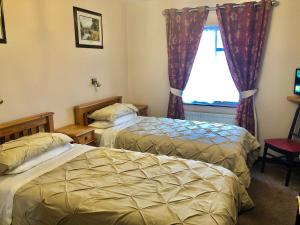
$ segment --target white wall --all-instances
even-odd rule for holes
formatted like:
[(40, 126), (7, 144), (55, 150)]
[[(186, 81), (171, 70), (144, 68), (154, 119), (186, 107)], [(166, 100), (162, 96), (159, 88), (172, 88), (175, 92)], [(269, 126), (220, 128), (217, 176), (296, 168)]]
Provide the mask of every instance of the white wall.
[[(4, 99), (4, 104), (0, 106), (0, 123), (6, 121), (46, 111), (55, 111), (55, 127), (73, 123), (73, 114), (72, 107), (77, 104), (114, 95), (120, 95), (127, 96), (127, 74), (126, 5), (124, 1), (117, 0), (23, 0), (4, 0), (4, 9), (7, 39), (7, 45), (0, 44), (0, 99)], [(73, 15), (73, 6), (75, 6), (102, 13), (103, 17), (104, 37), (104, 50), (95, 49), (75, 48), (75, 41)], [(96, 92), (89, 83), (90, 77), (97, 77), (103, 86)]]
[[(234, 2), (238, 3), (244, 1), (224, 0), (149, 0), (145, 1), (133, 1), (127, 6), (128, 50), (128, 61), (129, 99), (133, 101), (149, 104), (151, 114), (157, 116), (165, 116), (167, 111), (167, 107), (169, 91), (169, 84), (168, 80), (166, 36), (165, 25), (165, 19), (162, 15), (162, 11), (167, 8), (175, 8), (192, 7), (206, 5), (213, 6), (218, 3), (225, 3)], [(261, 79), (259, 85), (259, 92), (257, 98), (257, 107), (259, 122), (260, 140), (271, 137), (275, 137), (286, 136), (288, 132), (296, 105), (287, 101), (285, 96), (293, 94), (293, 85), (295, 68), (300, 67), (300, 47), (299, 43), (300, 31), (298, 23), (300, 20), (300, 1), (296, 0), (281, 0), (279, 6), (274, 8), (269, 35), (267, 42), (265, 57), (261, 72)], [(208, 23), (212, 24), (216, 23), (216, 18), (214, 12), (210, 12)]]

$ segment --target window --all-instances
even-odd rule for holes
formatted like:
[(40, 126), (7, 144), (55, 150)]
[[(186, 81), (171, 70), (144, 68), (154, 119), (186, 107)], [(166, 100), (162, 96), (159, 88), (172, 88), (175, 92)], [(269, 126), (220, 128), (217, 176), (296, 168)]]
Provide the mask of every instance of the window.
[(222, 106), (236, 106), (239, 100), (239, 94), (232, 79), (227, 63), (221, 38), (219, 27), (215, 26), (206, 26), (204, 29), (200, 44), (188, 83), (183, 94), (183, 103)]

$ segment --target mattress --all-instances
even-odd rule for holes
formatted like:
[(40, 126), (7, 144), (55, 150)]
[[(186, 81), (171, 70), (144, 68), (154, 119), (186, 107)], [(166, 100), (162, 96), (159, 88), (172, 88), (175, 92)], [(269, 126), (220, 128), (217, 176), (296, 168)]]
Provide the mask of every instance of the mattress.
[(145, 152), (161, 155), (175, 156), (183, 158), (202, 161), (222, 166), (230, 170), (236, 174), (245, 187), (249, 187), (251, 179), (249, 170), (258, 156), (260, 149), (260, 145), (255, 137), (251, 135), (248, 131), (243, 128), (237, 126), (224, 124), (182, 120), (177, 120), (165, 118), (147, 117), (139, 117), (140, 119), (129, 124), (102, 130), (101, 142), (101, 146), (120, 148), (134, 151)]
[(122, 224), (139, 225), (196, 224), (205, 224), (232, 225), (237, 223), (238, 212), (252, 208), (253, 204), (244, 187), (233, 173), (227, 169), (202, 162), (171, 157), (108, 148), (95, 148), (87, 150), (82, 150), (82, 154), (47, 171), (18, 188), (14, 196), (13, 205), (13, 216), (12, 225), (78, 225), (86, 224), (93, 225), (113, 225)]

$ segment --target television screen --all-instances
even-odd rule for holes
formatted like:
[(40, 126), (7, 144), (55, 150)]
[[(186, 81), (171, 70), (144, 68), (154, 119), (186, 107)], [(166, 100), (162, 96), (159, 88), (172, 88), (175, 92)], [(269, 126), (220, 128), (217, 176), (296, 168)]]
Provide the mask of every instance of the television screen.
[(300, 95), (300, 69), (296, 69), (295, 79), (295, 83), (294, 92), (296, 95)]

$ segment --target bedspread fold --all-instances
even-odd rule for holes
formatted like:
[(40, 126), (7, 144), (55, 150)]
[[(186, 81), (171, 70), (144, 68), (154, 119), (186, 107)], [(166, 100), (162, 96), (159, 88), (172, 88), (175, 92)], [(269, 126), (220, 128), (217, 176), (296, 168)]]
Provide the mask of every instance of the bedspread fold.
[(251, 179), (249, 169), (257, 158), (260, 150), (260, 145), (255, 137), (251, 135), (248, 131), (240, 127), (232, 125), (194, 121), (167, 119), (169, 118), (144, 117), (141, 121), (123, 130), (118, 133), (115, 142), (115, 147), (134, 151), (145, 152), (161, 155), (175, 156), (183, 158), (202, 161), (222, 166), (230, 170), (236, 174), (245, 187), (249, 187)]
[(253, 204), (244, 187), (233, 173), (224, 168), (197, 161), (180, 159), (175, 157), (157, 156), (151, 154), (104, 148), (98, 148), (85, 153), (49, 172), (31, 181), (19, 189), (15, 195), (13, 213), (13, 225), (80, 225), (84, 224), (95, 225), (122, 225), (126, 224), (137, 225), (198, 224), (234, 225), (237, 221), (238, 211), (249, 209)]

